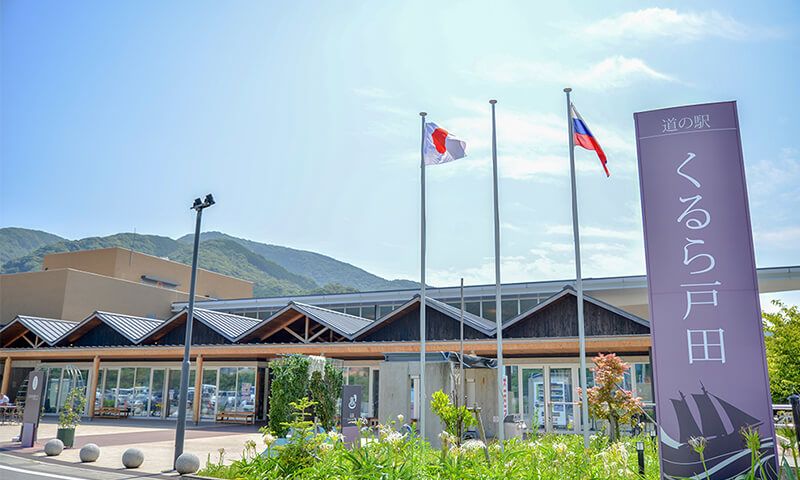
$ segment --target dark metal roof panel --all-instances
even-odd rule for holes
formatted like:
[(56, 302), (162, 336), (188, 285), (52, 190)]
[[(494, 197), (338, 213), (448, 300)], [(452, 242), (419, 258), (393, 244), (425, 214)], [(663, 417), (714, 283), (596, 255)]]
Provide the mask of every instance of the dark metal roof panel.
[(116, 330), (121, 334), (133, 342), (138, 343), (148, 334), (163, 324), (164, 320), (140, 317), (107, 312), (102, 312), (98, 311), (92, 316), (95, 316)]
[[(465, 324), (469, 325), (474, 328), (488, 335), (493, 335), (497, 325), (492, 321), (465, 311), (463, 311), (464, 319)], [(425, 303), (457, 320), (460, 320), (461, 309), (428, 297)]]
[(241, 335), (255, 326), (262, 322), (260, 320), (248, 317), (214, 311), (205, 309), (195, 308), (193, 314), (194, 318), (202, 322), (218, 332), (233, 342)]
[(351, 339), (354, 334), (363, 328), (375, 322), (372, 320), (306, 304), (294, 302), (292, 304), (303, 313), (343, 335)]
[[(541, 302), (524, 312), (504, 322), (503, 327), (504, 330), (537, 312), (544, 309), (566, 295), (574, 295), (577, 299), (577, 292), (572, 286), (568, 285), (562, 288), (562, 290)], [(588, 302), (615, 313), (636, 323), (650, 328), (650, 322), (642, 318), (600, 300), (584, 293), (583, 295), (584, 301)]]
[(79, 324), (78, 322), (72, 321), (46, 318), (20, 315), (15, 318), (29, 330), (51, 346), (62, 336)]
[[(388, 321), (393, 317), (401, 314), (409, 308), (416, 304), (420, 303), (420, 296), (416, 295), (402, 305), (376, 320), (361, 328), (354, 337), (359, 337), (371, 331), (374, 331), (379, 325)], [(464, 324), (473, 328), (488, 336), (495, 336), (495, 323), (465, 311), (464, 312)], [(459, 322), (462, 310), (426, 296), (426, 306), (435, 309)]]

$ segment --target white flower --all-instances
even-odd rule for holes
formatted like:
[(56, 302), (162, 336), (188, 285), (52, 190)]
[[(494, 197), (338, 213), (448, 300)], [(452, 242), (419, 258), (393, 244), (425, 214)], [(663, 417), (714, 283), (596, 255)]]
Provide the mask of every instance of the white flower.
[(485, 444), (480, 440), (475, 439), (471, 439), (466, 441), (465, 441), (462, 446), (466, 451), (470, 451), (484, 448)]
[(562, 442), (557, 443), (553, 444), (553, 447), (559, 455), (563, 455), (566, 451), (567, 449), (567, 445)]
[(319, 445), (319, 448), (324, 451), (328, 451), (332, 449), (333, 448), (333, 444), (327, 443), (323, 443)]
[(392, 431), (381, 438), (381, 441), (394, 445), (399, 444), (402, 440), (404, 436), (400, 433), (396, 431)]
[(397, 421), (401, 423), (404, 421), (404, 415), (400, 414), (398, 415), (397, 416)]
[(268, 446), (272, 446), (276, 442), (276, 438), (271, 434), (270, 435), (269, 433), (264, 435), (264, 440), (263, 438), (264, 443)]

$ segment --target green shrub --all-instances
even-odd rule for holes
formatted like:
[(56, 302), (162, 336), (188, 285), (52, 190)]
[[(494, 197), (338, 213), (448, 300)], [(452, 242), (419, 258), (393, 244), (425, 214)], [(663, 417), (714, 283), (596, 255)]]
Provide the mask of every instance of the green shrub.
[(337, 401), (340, 397), (342, 391), (343, 381), (343, 372), (333, 366), (330, 362), (326, 362), (324, 368), (324, 372), (316, 371), (311, 376), (309, 388), (310, 399), (314, 402), (314, 413), (322, 426), (327, 431), (332, 430), (335, 426), (336, 409)]
[(288, 431), (285, 421), (291, 417), (292, 409), (290, 404), (306, 396), (309, 382), (308, 375), (310, 361), (308, 357), (300, 355), (289, 355), (281, 358), (270, 365), (273, 375), (273, 379), (270, 387), (269, 408), (269, 429), (279, 436), (285, 436)]
[(477, 423), (472, 413), (464, 406), (456, 407), (452, 399), (441, 390), (433, 393), (433, 399), (431, 403), (431, 409), (437, 415), (444, 426), (446, 431), (456, 445), (461, 445), (461, 441), (464, 431), (471, 426)]

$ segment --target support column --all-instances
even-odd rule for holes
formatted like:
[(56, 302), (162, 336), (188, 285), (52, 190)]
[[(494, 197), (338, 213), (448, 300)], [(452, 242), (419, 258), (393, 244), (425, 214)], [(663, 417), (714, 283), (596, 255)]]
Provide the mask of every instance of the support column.
[[(2, 385), (0, 388), (0, 394), (5, 394), (10, 397), (8, 390), (10, 380), (12, 360), (11, 357), (6, 357), (4, 364), (2, 383)], [(13, 401), (13, 397), (9, 399)]]
[(88, 411), (88, 417), (93, 418), (95, 410), (96, 395), (98, 387), (99, 372), (100, 366), (100, 356), (95, 356), (93, 360), (92, 375), (92, 380), (87, 389)]
[(196, 358), (196, 371), (195, 388), (193, 402), (193, 421), (196, 425), (199, 422), (200, 408), (202, 401), (202, 396), (203, 356), (199, 354)]

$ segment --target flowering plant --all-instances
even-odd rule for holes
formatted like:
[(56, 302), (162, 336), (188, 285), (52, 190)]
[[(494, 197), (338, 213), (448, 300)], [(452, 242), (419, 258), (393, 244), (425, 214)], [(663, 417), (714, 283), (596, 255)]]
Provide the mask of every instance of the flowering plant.
[[(619, 439), (619, 423), (631, 423), (634, 419), (634, 415), (638, 413), (642, 405), (642, 398), (634, 397), (631, 391), (621, 389), (617, 386), (623, 381), (624, 374), (630, 367), (613, 353), (605, 355), (601, 353), (593, 359), (596, 366), (590, 370), (594, 373), (594, 380), (595, 386), (587, 389), (587, 398), (589, 405), (589, 416), (596, 419), (606, 419), (611, 425), (612, 439)], [(582, 389), (577, 388), (578, 396), (582, 395)]]

